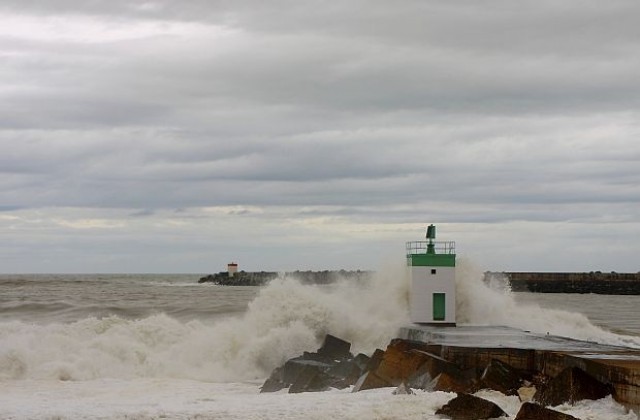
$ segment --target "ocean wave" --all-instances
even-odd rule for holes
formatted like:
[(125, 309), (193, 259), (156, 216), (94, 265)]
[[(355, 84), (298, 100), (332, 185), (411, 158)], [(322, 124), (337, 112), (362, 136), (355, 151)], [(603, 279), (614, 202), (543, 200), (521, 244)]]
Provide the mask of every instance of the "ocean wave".
[[(232, 382), (263, 378), (289, 358), (316, 349), (327, 332), (352, 342), (352, 351), (370, 353), (377, 348), (384, 348), (401, 327), (408, 324), (408, 300), (409, 290), (408, 271), (404, 265), (395, 265), (379, 271), (371, 280), (359, 282), (345, 281), (323, 286), (304, 285), (294, 279), (276, 279), (260, 290), (245, 312), (218, 312), (215, 318), (206, 309), (194, 319), (184, 319), (178, 307), (149, 315), (149, 308), (142, 308), (143, 316), (135, 319), (113, 314), (104, 317), (92, 316), (71, 322), (32, 323), (22, 320), (0, 322), (0, 379), (40, 379), (85, 380), (104, 378), (173, 378), (220, 382)], [(523, 305), (517, 302), (504, 282), (487, 285), (482, 280), (482, 273), (462, 258), (457, 269), (457, 302), (458, 322), (479, 325), (503, 325), (533, 331), (610, 344), (640, 347), (640, 338), (615, 334), (594, 325), (582, 314), (542, 308), (536, 305)]]

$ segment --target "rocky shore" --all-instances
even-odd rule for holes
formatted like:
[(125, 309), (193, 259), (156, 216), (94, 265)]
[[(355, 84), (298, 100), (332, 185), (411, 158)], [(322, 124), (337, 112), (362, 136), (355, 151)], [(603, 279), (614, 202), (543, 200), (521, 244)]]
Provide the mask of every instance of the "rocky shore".
[(551, 377), (540, 371), (515, 367), (499, 358), (492, 358), (483, 363), (459, 363), (440, 357), (440, 347), (426, 343), (402, 339), (393, 339), (385, 350), (378, 349), (370, 356), (363, 354), (354, 355), (350, 353), (350, 343), (328, 334), (321, 348), (313, 353), (306, 352), (300, 356), (289, 360), (283, 365), (275, 369), (261, 388), (261, 392), (273, 392), (287, 389), (291, 393), (324, 391), (330, 388), (343, 388), (352, 387), (352, 393), (374, 388), (395, 387), (394, 394), (412, 394), (416, 390), (453, 392), (458, 395), (434, 413), (454, 419), (488, 419), (507, 415), (501, 408), (491, 401), (472, 395), (482, 389), (491, 389), (507, 395), (518, 396), (522, 404), (515, 420), (533, 419), (570, 420), (574, 417), (549, 408), (563, 404), (571, 404), (584, 399), (600, 399), (615, 392), (611, 384), (601, 382), (578, 367), (570, 366)]
[(323, 271), (297, 271), (281, 273), (275, 272), (250, 272), (240, 271), (233, 274), (232, 276), (226, 271), (208, 275), (199, 279), (198, 283), (211, 283), (219, 285), (232, 286), (261, 286), (280, 276), (294, 278), (305, 284), (330, 284), (342, 279), (357, 280), (365, 280), (370, 278), (373, 272), (357, 270), (353, 271), (341, 270), (327, 270)]

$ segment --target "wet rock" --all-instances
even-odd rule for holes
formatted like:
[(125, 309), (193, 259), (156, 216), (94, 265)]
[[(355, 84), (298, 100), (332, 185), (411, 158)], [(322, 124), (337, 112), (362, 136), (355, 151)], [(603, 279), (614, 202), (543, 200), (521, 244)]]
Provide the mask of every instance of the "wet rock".
[(289, 388), (289, 393), (314, 392), (324, 391), (329, 389), (334, 379), (316, 366), (312, 365), (306, 365), (299, 373), (295, 380)]
[(283, 382), (282, 368), (276, 368), (271, 375), (265, 382), (260, 389), (260, 393), (271, 392), (276, 392), (283, 389), (288, 387), (289, 385)]
[(443, 372), (436, 376), (424, 389), (430, 391), (441, 391), (448, 392), (467, 393), (471, 393), (476, 390), (472, 382), (453, 377), (448, 374)]
[(540, 405), (528, 402), (523, 403), (514, 420), (580, 420), (573, 416), (540, 406)]
[(431, 353), (424, 351), (416, 350), (412, 350), (412, 352), (420, 354), (424, 359), (424, 363), (410, 376), (410, 381), (416, 382), (416, 386), (421, 380), (426, 384), (430, 383), (432, 379), (443, 373), (460, 382), (469, 382), (474, 379), (475, 373), (473, 370), (466, 371), (462, 371), (458, 365)]
[(419, 367), (428, 362), (432, 357), (428, 353), (407, 349), (404, 343), (397, 342), (400, 345), (390, 345), (386, 350), (378, 367), (375, 371), (377, 375), (393, 385), (398, 385), (402, 382), (406, 382), (411, 376), (415, 374)]
[(353, 388), (352, 392), (357, 392), (369, 389), (381, 388), (385, 387), (389, 387), (394, 386), (390, 382), (383, 378), (379, 377), (376, 373), (372, 371), (368, 371), (361, 376), (355, 384)]
[(435, 414), (447, 416), (454, 420), (467, 420), (490, 419), (508, 415), (502, 409), (493, 402), (465, 393), (459, 393), (455, 398), (450, 401), (444, 406), (437, 410)]
[(283, 367), (282, 382), (289, 384), (293, 384), (304, 371), (307, 376), (312, 372), (326, 372), (332, 365), (314, 360), (309, 360), (302, 358), (295, 358), (287, 361)]
[(353, 361), (358, 367), (363, 374), (365, 372), (370, 369), (368, 368), (371, 362), (371, 358), (363, 353), (358, 353), (360, 354), (356, 355)]
[(382, 361), (384, 354), (384, 350), (378, 349), (376, 349), (370, 358), (365, 369), (365, 371), (375, 371), (378, 367)]
[(574, 403), (578, 401), (586, 399), (597, 400), (613, 393), (613, 387), (609, 384), (605, 384), (601, 382), (577, 367), (574, 367), (565, 369), (559, 374), (555, 378), (551, 379), (545, 387), (535, 394), (534, 400), (544, 406), (556, 406), (565, 403)]
[(337, 360), (347, 358), (352, 358), (353, 356), (350, 352), (351, 343), (341, 339), (329, 334), (327, 334), (322, 345), (317, 352), (320, 356)]
[(500, 392), (506, 395), (516, 395), (523, 382), (523, 378), (518, 371), (509, 365), (497, 359), (492, 359), (486, 367), (483, 372), (480, 379), (480, 387), (492, 389)]
[(392, 394), (395, 395), (413, 395), (415, 394), (411, 388), (409, 387), (403, 382), (394, 390)]
[(332, 386), (341, 389), (355, 384), (360, 377), (364, 372), (354, 358), (350, 360), (343, 360), (332, 366), (326, 372), (329, 376), (333, 378)]
[(349, 352), (351, 344), (334, 336), (327, 335), (320, 349), (316, 353), (304, 352), (302, 356), (290, 359), (282, 366), (275, 369), (261, 388), (261, 392), (274, 392), (288, 387), (290, 393), (319, 391), (325, 390), (331, 387), (344, 388), (353, 385), (363, 374), (370, 361), (368, 356), (361, 354), (355, 357)]

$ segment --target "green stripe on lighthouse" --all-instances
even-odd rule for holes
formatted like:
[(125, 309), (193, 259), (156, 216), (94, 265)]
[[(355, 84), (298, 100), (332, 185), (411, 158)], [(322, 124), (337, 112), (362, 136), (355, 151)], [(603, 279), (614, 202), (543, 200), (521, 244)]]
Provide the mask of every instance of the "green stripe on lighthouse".
[(411, 266), (423, 266), (446, 267), (455, 267), (455, 254), (410, 254), (409, 257), (411, 262)]

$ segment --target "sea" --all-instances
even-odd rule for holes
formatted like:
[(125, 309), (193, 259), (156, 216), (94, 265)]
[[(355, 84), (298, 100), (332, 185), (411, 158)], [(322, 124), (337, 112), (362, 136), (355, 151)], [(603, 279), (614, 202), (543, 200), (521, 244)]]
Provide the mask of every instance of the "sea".
[[(352, 353), (371, 353), (377, 348), (384, 349), (400, 327), (408, 325), (409, 274), (402, 263), (380, 267), (370, 280), (344, 280), (328, 285), (305, 285), (290, 277), (277, 279), (262, 287), (221, 286), (198, 283), (199, 274), (0, 274), (0, 419), (421, 419), (440, 419), (434, 412), (456, 395), (451, 393), (416, 391), (414, 395), (394, 395), (392, 387), (353, 393), (348, 389), (311, 393), (289, 394), (285, 391), (260, 394), (260, 386), (275, 367), (305, 351), (316, 351), (327, 332), (352, 343)], [(640, 348), (640, 296), (621, 296), (515, 293), (509, 290), (508, 282), (498, 276), (483, 282), (483, 272), (464, 258), (457, 267), (457, 323), (475, 325), (501, 325), (591, 341)], [(609, 398), (555, 407), (580, 419), (637, 419), (638, 415)], [(478, 395), (498, 403), (512, 420), (520, 407), (519, 399), (492, 391), (480, 391)]]

